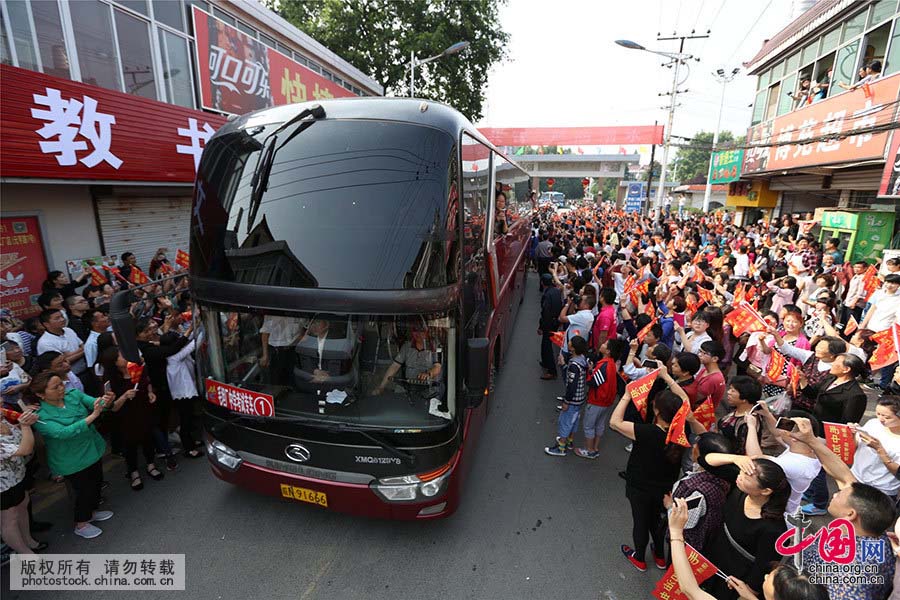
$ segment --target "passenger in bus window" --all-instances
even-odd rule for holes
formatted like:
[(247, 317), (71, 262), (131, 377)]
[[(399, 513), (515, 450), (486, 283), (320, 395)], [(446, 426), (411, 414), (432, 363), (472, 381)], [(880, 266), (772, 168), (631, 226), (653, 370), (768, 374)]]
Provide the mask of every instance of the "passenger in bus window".
[(306, 324), (302, 319), (275, 315), (266, 315), (260, 328), (260, 335), (261, 355), (259, 363), (261, 368), (267, 369), (268, 380), (274, 385), (290, 385), (293, 379), (293, 369), (297, 362), (297, 356), (294, 348), (305, 333)]
[(388, 368), (381, 382), (373, 391), (374, 396), (382, 393), (389, 382), (395, 377), (402, 367), (406, 381), (416, 381), (423, 384), (440, 381), (442, 368), (437, 353), (430, 351), (428, 344), (428, 333), (424, 325), (415, 324), (410, 333), (411, 340), (404, 343)]
[(315, 318), (310, 323), (308, 328), (299, 343), (301, 348), (309, 348), (311, 344), (315, 343), (316, 354), (315, 363), (312, 373), (312, 383), (323, 383), (329, 379), (329, 374), (326, 368), (325, 361), (325, 346), (330, 327), (330, 320), (322, 318)]
[(495, 224), (494, 228), (495, 236), (505, 235), (509, 230), (507, 210), (507, 198), (505, 192), (499, 191), (496, 196), (495, 203)]

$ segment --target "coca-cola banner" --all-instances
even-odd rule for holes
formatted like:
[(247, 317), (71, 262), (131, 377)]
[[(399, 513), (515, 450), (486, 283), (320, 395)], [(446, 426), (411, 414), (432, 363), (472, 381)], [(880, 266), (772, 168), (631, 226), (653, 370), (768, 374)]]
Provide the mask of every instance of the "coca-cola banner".
[(202, 106), (207, 109), (235, 114), (241, 114), (272, 106), (325, 98), (355, 96), (351, 92), (244, 33), (194, 6), (193, 15)]

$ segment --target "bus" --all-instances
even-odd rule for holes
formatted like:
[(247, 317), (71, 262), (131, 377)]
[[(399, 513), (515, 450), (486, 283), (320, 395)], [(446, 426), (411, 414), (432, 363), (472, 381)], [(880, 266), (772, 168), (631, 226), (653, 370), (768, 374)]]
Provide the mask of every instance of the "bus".
[(541, 203), (549, 203), (558, 208), (562, 208), (566, 206), (566, 197), (562, 192), (554, 191), (545, 191), (541, 193), (539, 201)]
[[(464, 479), (474, 460), (477, 440), (491, 406), (494, 376), (502, 361), (526, 284), (525, 255), (534, 207), (527, 195), (528, 174), (496, 149), (458, 112), (440, 103), (398, 98), (356, 98), (280, 106), (245, 115), (226, 124), (206, 143), (195, 184), (190, 249), (190, 287), (197, 341), (197, 369), (205, 397), (206, 450), (213, 474), (226, 482), (303, 505), (380, 518), (413, 520), (446, 517), (456, 510), (464, 494)], [(127, 307), (121, 301), (111, 308), (121, 350), (131, 361), (137, 359)]]

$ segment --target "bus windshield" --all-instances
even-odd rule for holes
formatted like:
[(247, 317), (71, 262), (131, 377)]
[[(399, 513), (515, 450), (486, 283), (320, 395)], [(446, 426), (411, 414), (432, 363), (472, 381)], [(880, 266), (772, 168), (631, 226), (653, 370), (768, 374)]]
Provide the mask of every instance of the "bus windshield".
[(201, 371), (208, 376), (207, 385), (223, 384), (271, 397), (275, 417), (299, 417), (385, 428), (428, 428), (445, 426), (455, 415), (454, 390), (456, 332), (449, 315), (380, 316), (353, 314), (296, 313), (288, 315), (214, 310), (203, 308), (204, 341), (197, 348)]
[(192, 272), (205, 279), (286, 287), (395, 290), (443, 287), (456, 281), (458, 218), (450, 185), (456, 181), (457, 143), (447, 132), (416, 124), (370, 120), (326, 119), (312, 124), (278, 150), (260, 204), (251, 203), (251, 184), (263, 142), (280, 124), (242, 128), (220, 133), (206, 145), (197, 180), (198, 198), (193, 227)]

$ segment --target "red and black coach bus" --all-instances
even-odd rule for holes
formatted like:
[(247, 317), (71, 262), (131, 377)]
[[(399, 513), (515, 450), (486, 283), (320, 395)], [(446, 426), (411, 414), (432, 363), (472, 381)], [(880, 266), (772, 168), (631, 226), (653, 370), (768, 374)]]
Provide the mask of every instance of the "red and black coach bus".
[(500, 364), (525, 287), (525, 255), (533, 207), (528, 198), (528, 175), (494, 148), (463, 116), (445, 105), (410, 99), (349, 99), (277, 107), (249, 114), (226, 124), (207, 142), (196, 180), (191, 236), (191, 290), (196, 328), (202, 332), (196, 361), (206, 396), (207, 453), (215, 476), (256, 491), (344, 512), (396, 519), (438, 518), (453, 513), (464, 495), (463, 480), (475, 457), (477, 438), (490, 407), (493, 372)]

